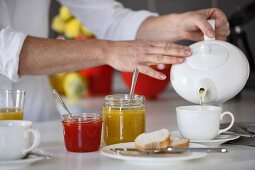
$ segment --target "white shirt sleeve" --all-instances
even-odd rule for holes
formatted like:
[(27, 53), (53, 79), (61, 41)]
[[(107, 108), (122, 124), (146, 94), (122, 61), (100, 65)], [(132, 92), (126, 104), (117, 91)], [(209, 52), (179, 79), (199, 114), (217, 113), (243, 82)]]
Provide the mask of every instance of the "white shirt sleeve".
[(19, 59), (20, 52), (23, 45), (23, 43), (26, 37), (26, 34), (16, 31), (13, 29), (9, 27), (5, 28), (0, 31), (0, 76), (4, 76), (8, 78), (10, 80), (14, 82), (18, 81), (19, 77), (18, 73)]
[(130, 9), (124, 8), (122, 4), (113, 0), (57, 0), (68, 8), (72, 13), (72, 14), (81, 20), (85, 26), (91, 30), (98, 38), (113, 40), (130, 40), (135, 39), (138, 30), (142, 22), (148, 17), (153, 16), (157, 16), (158, 14), (147, 11), (146, 10), (134, 11)]

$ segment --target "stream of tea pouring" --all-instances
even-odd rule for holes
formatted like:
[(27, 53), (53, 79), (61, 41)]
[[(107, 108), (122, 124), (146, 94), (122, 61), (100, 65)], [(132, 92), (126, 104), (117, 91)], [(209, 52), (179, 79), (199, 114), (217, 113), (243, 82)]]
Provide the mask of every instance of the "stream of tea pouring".
[(204, 88), (200, 88), (199, 91), (200, 105), (202, 106), (205, 102), (205, 97), (207, 93), (207, 90)]

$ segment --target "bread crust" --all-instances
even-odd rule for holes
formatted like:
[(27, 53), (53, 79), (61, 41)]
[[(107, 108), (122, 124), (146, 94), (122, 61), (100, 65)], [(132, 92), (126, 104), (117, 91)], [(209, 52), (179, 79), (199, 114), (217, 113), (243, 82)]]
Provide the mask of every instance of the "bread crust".
[(174, 143), (171, 139), (173, 138), (171, 137), (170, 137), (171, 142), (170, 147), (174, 147), (185, 148), (189, 147), (190, 140), (186, 138), (179, 138), (177, 143), (176, 140)]
[[(141, 144), (139, 144), (138, 140), (137, 142), (138, 136), (135, 140), (135, 148), (140, 149), (138, 150), (155, 149), (164, 149), (168, 147), (175, 147), (184, 148), (189, 147), (190, 140), (186, 138), (181, 138), (169, 135), (171, 134), (169, 132), (168, 135), (166, 135), (165, 139), (164, 139), (160, 141), (153, 141), (149, 143)], [(140, 135), (149, 135), (145, 133), (143, 134)]]
[(167, 148), (170, 144), (171, 143), (170, 139), (170, 135), (168, 135), (165, 139), (160, 142), (152, 142), (144, 145), (140, 145), (135, 142), (135, 148), (142, 150), (151, 149), (163, 149)]

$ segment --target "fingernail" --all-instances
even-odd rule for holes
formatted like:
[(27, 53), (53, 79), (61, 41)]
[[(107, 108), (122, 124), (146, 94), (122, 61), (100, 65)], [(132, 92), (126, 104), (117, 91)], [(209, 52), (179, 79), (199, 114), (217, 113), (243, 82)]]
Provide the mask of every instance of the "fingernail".
[(190, 49), (185, 49), (184, 51), (185, 55), (191, 55), (192, 53)]
[(216, 36), (215, 35), (214, 31), (210, 30), (208, 30), (207, 33), (208, 36), (212, 38), (212, 37)]
[(179, 58), (178, 60), (179, 62), (183, 62), (185, 60), (183, 58)]
[(165, 75), (161, 75), (160, 78), (162, 80), (166, 79), (166, 76)]

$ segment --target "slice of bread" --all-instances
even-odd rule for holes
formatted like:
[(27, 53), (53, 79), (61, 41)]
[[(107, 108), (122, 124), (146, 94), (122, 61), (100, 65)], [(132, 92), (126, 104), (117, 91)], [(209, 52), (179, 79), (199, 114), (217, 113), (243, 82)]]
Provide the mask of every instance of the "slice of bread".
[(166, 129), (160, 129), (160, 130), (148, 133), (144, 133), (139, 135), (135, 140), (135, 147), (138, 149), (144, 150), (149, 149), (162, 149), (167, 148), (170, 144), (170, 134), (168, 130)]
[(184, 148), (189, 147), (189, 143), (190, 143), (189, 139), (185, 138), (181, 138), (172, 136), (170, 136), (170, 140), (171, 142), (170, 147), (175, 147)]
[(139, 135), (135, 140), (135, 148), (142, 150), (151, 149), (164, 149), (168, 147), (177, 147), (182, 148), (189, 147), (189, 139), (185, 138), (181, 138), (173, 136), (170, 136), (170, 134), (168, 130), (166, 129), (160, 129), (160, 130), (148, 133), (144, 133)]

